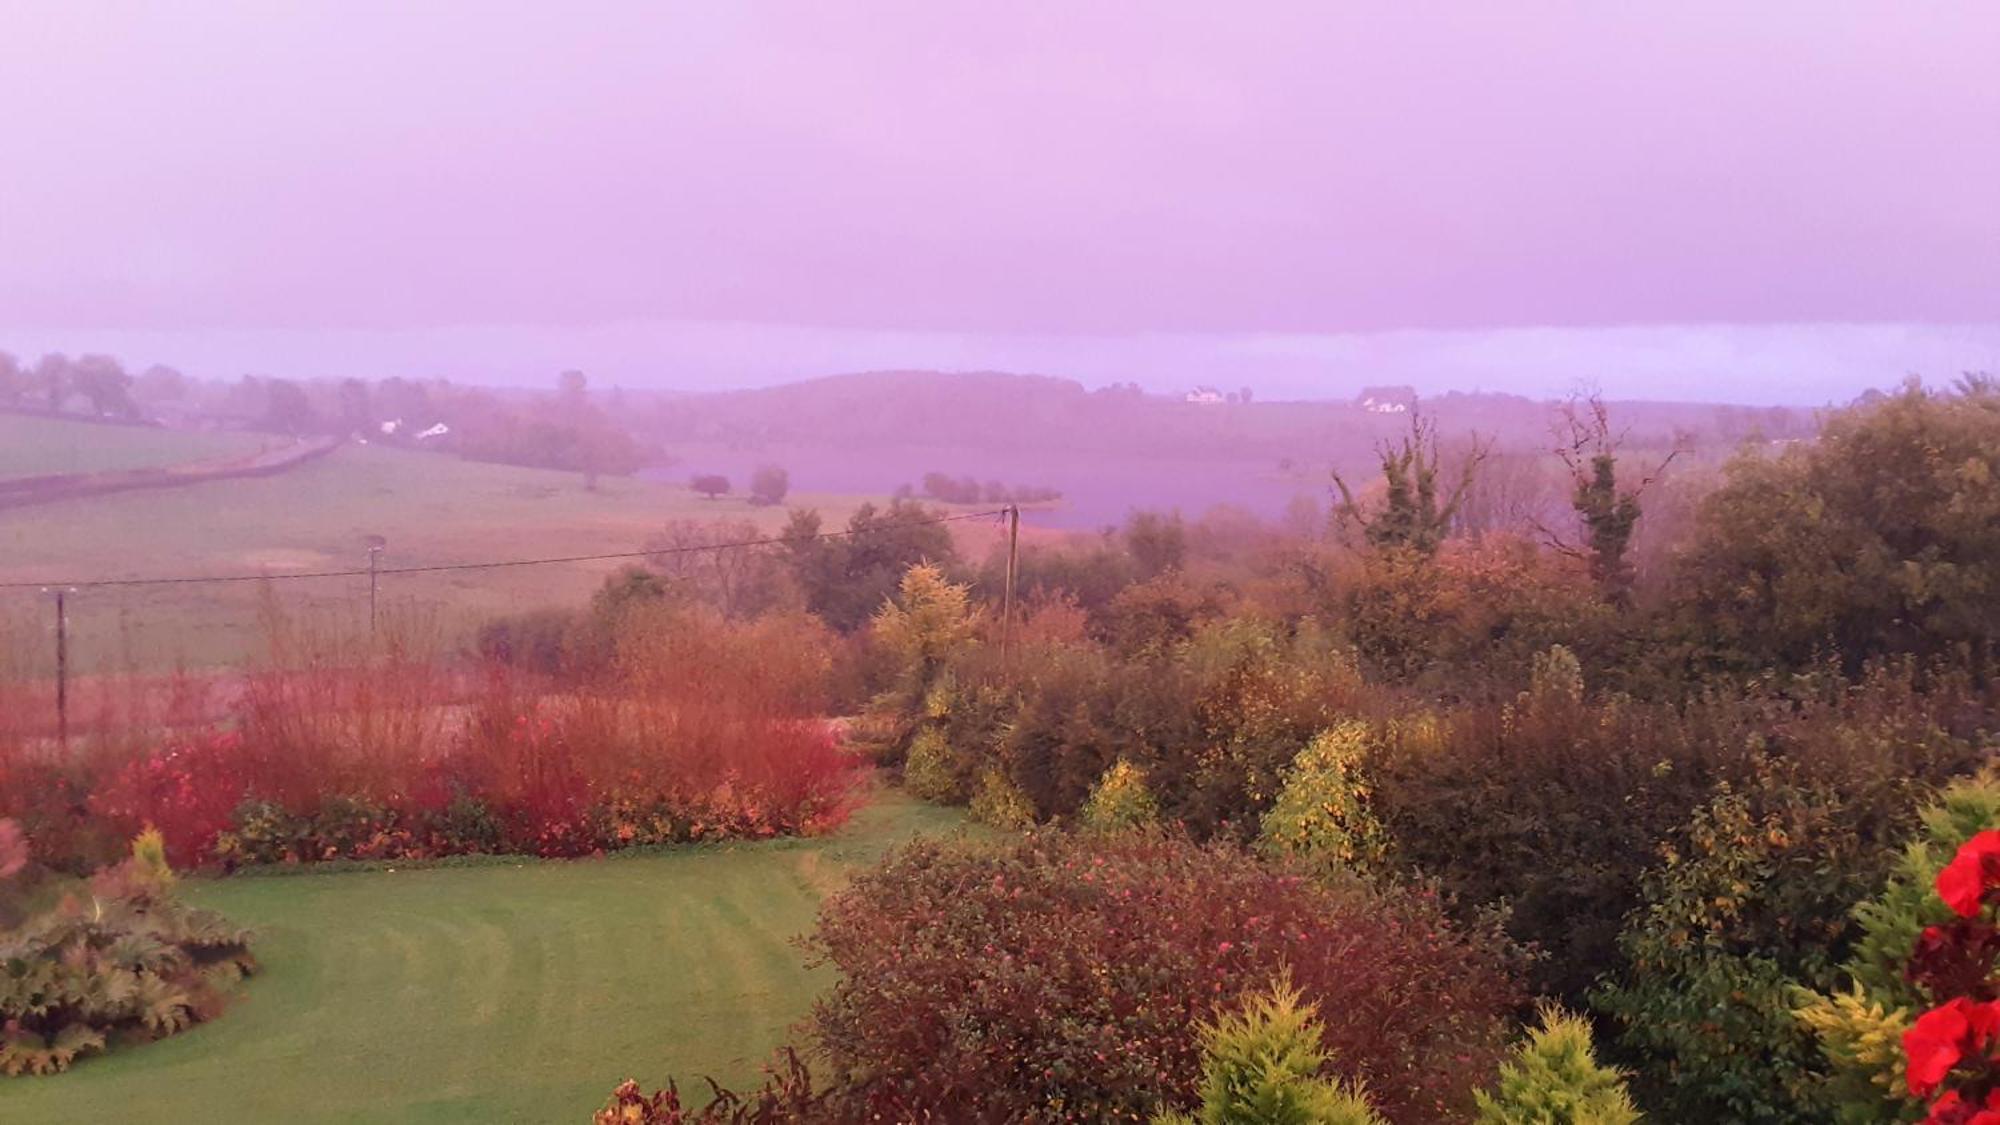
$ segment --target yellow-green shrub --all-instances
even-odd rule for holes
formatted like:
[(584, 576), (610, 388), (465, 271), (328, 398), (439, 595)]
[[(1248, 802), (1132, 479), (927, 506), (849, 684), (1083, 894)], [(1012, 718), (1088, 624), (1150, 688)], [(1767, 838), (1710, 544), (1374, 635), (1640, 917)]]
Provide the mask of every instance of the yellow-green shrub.
[(1359, 1090), (1321, 1076), (1328, 1063), (1313, 1005), (1301, 1003), (1300, 995), (1288, 980), (1280, 979), (1266, 991), (1250, 998), (1242, 1012), (1224, 1014), (1203, 1027), (1204, 1073), (1198, 1117), (1172, 1112), (1155, 1119), (1155, 1125), (1198, 1121), (1203, 1125), (1380, 1125), (1382, 1120)]
[(1080, 810), (1078, 819), (1086, 829), (1101, 832), (1119, 831), (1152, 825), (1158, 818), (1157, 804), (1148, 786), (1145, 771), (1122, 757), (1106, 771)]
[(1597, 1062), (1589, 1022), (1551, 1005), (1540, 1010), (1540, 1024), (1519, 1047), (1513, 1061), (1501, 1065), (1495, 1090), (1476, 1092), (1479, 1125), (1629, 1125), (1641, 1117), (1627, 1092), (1622, 1072)]
[(940, 803), (956, 803), (964, 798), (952, 766), (950, 749), (943, 735), (936, 727), (927, 725), (918, 730), (910, 745), (904, 768), (903, 783), (908, 792), (922, 799)]
[(1371, 807), (1371, 790), (1362, 770), (1371, 742), (1369, 727), (1351, 719), (1319, 734), (1298, 754), (1287, 773), (1277, 800), (1261, 819), (1260, 848), (1268, 854), (1294, 858), (1313, 866), (1333, 866), (1363, 871), (1382, 863), (1388, 840)]
[(1034, 826), (1036, 822), (1035, 810), (1028, 799), (1002, 770), (990, 769), (983, 774), (979, 788), (971, 800), (969, 810), (972, 819), (980, 823), (999, 828), (1023, 830)]

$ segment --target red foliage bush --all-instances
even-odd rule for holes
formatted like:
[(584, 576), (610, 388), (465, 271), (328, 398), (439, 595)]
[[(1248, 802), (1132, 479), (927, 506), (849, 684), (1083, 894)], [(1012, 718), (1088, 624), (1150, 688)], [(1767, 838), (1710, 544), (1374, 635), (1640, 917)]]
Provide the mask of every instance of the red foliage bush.
[(214, 863), (412, 858), (480, 851), (572, 856), (639, 844), (816, 833), (837, 825), (848, 812), (859, 765), (817, 715), (826, 659), (821, 633), (783, 619), (742, 625), (677, 611), (635, 621), (622, 637), (616, 669), (585, 691), (556, 694), (496, 669), (472, 684), (470, 702), (455, 702), (450, 676), (395, 649), (372, 659), (319, 649), (252, 675), (227, 727), (192, 730), (140, 749), (88, 745), (69, 752), (0, 751), (0, 815), (19, 817), (53, 863), (84, 871), (144, 826), (158, 826), (177, 867)]
[(1160, 836), (1097, 842), (1044, 833), (995, 851), (921, 841), (904, 849), (827, 903), (810, 946), (844, 978), (816, 1007), (808, 1029), (832, 1068), (832, 1078), (871, 1120), (1141, 1120), (1167, 1103), (1192, 1102), (1200, 1073), (1199, 1022), (1288, 971), (1307, 1002), (1317, 1004), (1334, 1073), (1365, 1083), (1376, 1106), (1394, 1122), (1433, 1121), (1467, 1111), (1472, 1087), (1492, 1073), (1503, 1044), (1502, 1016), (1518, 998), (1500, 942), (1452, 928), (1426, 892), (1316, 883), (1261, 864), (1240, 850)]

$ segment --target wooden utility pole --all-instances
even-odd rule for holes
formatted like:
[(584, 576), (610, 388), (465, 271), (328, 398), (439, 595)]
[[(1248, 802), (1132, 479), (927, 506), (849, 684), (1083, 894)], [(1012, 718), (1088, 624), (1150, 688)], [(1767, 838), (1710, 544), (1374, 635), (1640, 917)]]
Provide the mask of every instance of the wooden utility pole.
[(372, 643), (377, 633), (377, 609), (379, 558), (386, 545), (386, 539), (378, 535), (368, 535), (365, 540), (368, 554), (369, 578), (370, 636)]
[(1018, 505), (1010, 504), (1005, 510), (1009, 521), (1008, 552), (1003, 595), (1002, 656), (1003, 667), (1011, 667), (1011, 635), (1013, 627), (1015, 587), (1018, 569), (1018, 538), (1020, 515)]
[(58, 738), (61, 745), (67, 747), (69, 732), (67, 696), (67, 679), (68, 657), (66, 600), (67, 590), (59, 588), (54, 591), (56, 614), (56, 702), (58, 721)]

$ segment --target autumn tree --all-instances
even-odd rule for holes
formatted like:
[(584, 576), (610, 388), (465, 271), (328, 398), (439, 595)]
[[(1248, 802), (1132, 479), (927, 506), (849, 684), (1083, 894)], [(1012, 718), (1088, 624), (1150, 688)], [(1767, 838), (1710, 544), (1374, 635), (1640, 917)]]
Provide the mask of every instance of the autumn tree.
[(720, 495), (727, 494), (731, 489), (731, 484), (727, 477), (719, 474), (695, 474), (690, 481), (690, 488), (694, 491), (701, 493), (709, 500), (714, 500)]
[(767, 536), (748, 520), (676, 520), (670, 522), (645, 543), (648, 566), (666, 580), (668, 588), (680, 595), (712, 607), (730, 618), (750, 618), (799, 599), (794, 584), (775, 546), (758, 542)]
[(2000, 383), (1973, 377), (1950, 393), (1933, 393), (1913, 383), (1894, 396), (1832, 415), (1817, 442), (1790, 444), (1779, 454), (1747, 450), (1728, 467), (1724, 485), (1704, 500), (1694, 533), (1680, 560), (1684, 612), (1694, 633), (1745, 665), (1802, 664), (1822, 654), (1838, 654), (1851, 667), (1878, 655), (1977, 656), (2000, 638)]

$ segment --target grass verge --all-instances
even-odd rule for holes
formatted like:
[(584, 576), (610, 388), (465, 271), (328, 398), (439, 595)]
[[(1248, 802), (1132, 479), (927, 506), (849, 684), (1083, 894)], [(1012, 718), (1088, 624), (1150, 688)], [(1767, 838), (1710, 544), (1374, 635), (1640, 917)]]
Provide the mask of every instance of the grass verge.
[(186, 1034), (87, 1061), (66, 1075), (0, 1081), (0, 1121), (114, 1120), (175, 1125), (182, 1122), (582, 1122), (625, 1076), (659, 1084), (672, 1074), (697, 1093), (704, 1073), (731, 1084), (748, 1083), (830, 978), (807, 970), (792, 939), (810, 928), (819, 900), (854, 870), (914, 834), (956, 831), (960, 815), (884, 791), (834, 837), (684, 849), (604, 861), (546, 862), (190, 882), (186, 895), (260, 931), (254, 949), (265, 968), (230, 1012)]

